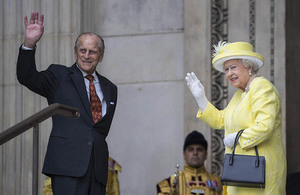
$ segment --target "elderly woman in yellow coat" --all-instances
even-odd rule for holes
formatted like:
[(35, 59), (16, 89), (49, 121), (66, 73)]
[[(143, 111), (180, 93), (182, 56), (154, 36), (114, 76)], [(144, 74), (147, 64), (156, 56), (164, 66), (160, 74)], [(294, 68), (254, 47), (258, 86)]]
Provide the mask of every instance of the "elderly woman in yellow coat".
[(285, 190), (286, 178), (286, 159), (283, 147), (281, 132), (281, 106), (280, 95), (272, 83), (262, 76), (257, 76), (258, 70), (263, 66), (264, 58), (259, 54), (253, 51), (253, 46), (246, 42), (223, 43), (219, 42), (218, 45), (214, 45), (215, 50), (212, 62), (214, 68), (219, 71), (224, 73), (227, 79), (231, 85), (237, 88), (237, 90), (227, 106), (224, 110), (219, 110), (212, 105), (206, 98), (204, 88), (194, 73), (188, 73), (186, 77), (187, 85), (197, 102), (200, 108), (197, 114), (197, 117), (213, 128), (225, 130), (225, 136), (224, 140), (225, 148), (225, 153), (232, 153), (234, 141), (238, 131), (244, 129), (242, 134), (236, 147), (236, 154), (251, 155), (255, 155), (254, 146), (257, 146), (259, 155), (264, 156), (266, 160), (265, 181), (265, 189), (227, 186), (227, 195), (249, 195), (253, 194), (282, 195), (286, 194)]

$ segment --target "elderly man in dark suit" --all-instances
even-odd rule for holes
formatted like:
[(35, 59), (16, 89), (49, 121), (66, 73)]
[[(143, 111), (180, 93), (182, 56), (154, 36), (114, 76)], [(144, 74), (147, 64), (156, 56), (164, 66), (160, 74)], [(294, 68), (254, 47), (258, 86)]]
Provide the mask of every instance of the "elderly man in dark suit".
[(80, 109), (80, 118), (75, 120), (63, 116), (53, 115), (53, 125), (49, 140), (43, 168), (43, 173), (51, 177), (53, 191), (55, 195), (84, 195), (88, 194), (95, 195), (104, 195), (107, 177), (108, 157), (108, 149), (105, 139), (108, 134), (111, 125), (115, 110), (117, 101), (117, 87), (110, 81), (95, 71), (98, 63), (102, 62), (105, 48), (103, 39), (98, 35), (94, 33), (83, 33), (77, 38), (74, 49), (76, 63), (70, 67), (56, 64), (52, 64), (45, 70), (40, 72), (36, 70), (35, 57), (36, 44), (43, 35), (44, 27), (43, 21), (45, 17), (36, 12), (32, 12), (29, 22), (26, 15), (24, 19), (26, 31), (24, 44), (20, 47), (17, 65), (17, 77), (20, 83), (36, 93), (47, 98), (48, 104), (59, 103), (74, 107)]

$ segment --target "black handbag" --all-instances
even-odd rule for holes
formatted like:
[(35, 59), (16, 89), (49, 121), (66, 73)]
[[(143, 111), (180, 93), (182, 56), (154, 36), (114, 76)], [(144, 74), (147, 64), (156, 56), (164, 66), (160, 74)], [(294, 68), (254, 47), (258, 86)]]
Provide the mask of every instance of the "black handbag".
[(239, 138), (243, 131), (244, 130), (240, 130), (236, 136), (233, 150), (232, 154), (226, 154), (225, 157), (222, 175), (221, 177), (221, 181), (223, 185), (232, 186), (242, 187), (265, 188), (265, 157), (258, 155), (257, 145), (255, 148), (256, 156), (244, 155), (239, 155), (235, 154), (235, 149)]

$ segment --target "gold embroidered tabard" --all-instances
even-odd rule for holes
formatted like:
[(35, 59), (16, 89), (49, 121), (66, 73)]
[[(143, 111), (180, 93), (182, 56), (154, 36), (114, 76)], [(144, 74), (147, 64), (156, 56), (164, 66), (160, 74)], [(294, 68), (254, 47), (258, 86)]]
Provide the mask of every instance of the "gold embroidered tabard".
[[(160, 195), (222, 195), (222, 187), (221, 182), (219, 177), (207, 172), (204, 166), (197, 169), (191, 167), (186, 164), (183, 171), (179, 171), (179, 177), (178, 182), (174, 182), (176, 177), (174, 175), (162, 181), (157, 184), (157, 194)], [(176, 188), (175, 184), (178, 183), (179, 187), (177, 187), (178, 191), (176, 194)]]

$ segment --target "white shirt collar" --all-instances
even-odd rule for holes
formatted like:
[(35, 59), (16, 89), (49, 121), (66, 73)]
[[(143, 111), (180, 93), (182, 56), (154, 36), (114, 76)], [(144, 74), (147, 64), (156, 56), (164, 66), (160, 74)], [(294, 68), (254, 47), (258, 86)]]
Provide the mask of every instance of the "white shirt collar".
[[(87, 76), (88, 74), (81, 69), (76, 62), (76, 65), (83, 75), (83, 77)], [(97, 81), (98, 81), (98, 78), (95, 71), (92, 73), (92, 76), (94, 76), (94, 80)]]

